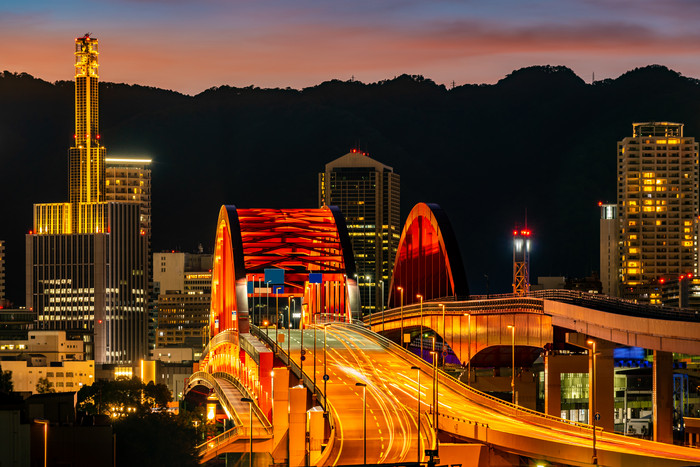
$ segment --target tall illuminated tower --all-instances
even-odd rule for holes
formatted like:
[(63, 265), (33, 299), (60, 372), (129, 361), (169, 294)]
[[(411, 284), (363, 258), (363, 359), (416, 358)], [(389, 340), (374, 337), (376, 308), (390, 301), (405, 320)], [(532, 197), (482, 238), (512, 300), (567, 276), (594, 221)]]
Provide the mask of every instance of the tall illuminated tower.
[(529, 269), (529, 264), (530, 242), (531, 231), (526, 228), (513, 230), (513, 294), (517, 296), (526, 296), (530, 290)]
[(141, 208), (139, 203), (114, 202), (105, 196), (105, 149), (100, 143), (98, 109), (97, 39), (86, 35), (75, 40), (75, 124), (74, 145), (69, 150), (69, 203), (35, 204), (33, 229), (26, 238), (26, 304), (37, 313), (37, 329), (64, 330), (70, 336), (83, 339), (86, 357), (100, 364), (133, 364), (146, 356), (147, 286), (149, 274), (146, 231), (141, 228)]
[(338, 206), (345, 218), (358, 273), (358, 285), (361, 297), (361, 306), (364, 313), (379, 311), (386, 302), (391, 281), (391, 276), (401, 231), (400, 220), (400, 177), (393, 169), (357, 150), (351, 152), (327, 164), (324, 172), (319, 174), (319, 205)]
[(619, 273), (622, 296), (661, 304), (662, 299), (659, 284), (675, 283), (679, 276), (690, 274), (697, 276), (698, 268), (698, 144), (694, 138), (685, 136), (683, 132), (683, 124), (666, 122), (633, 123), (633, 135), (618, 142), (618, 191), (617, 208), (619, 220), (620, 262)]

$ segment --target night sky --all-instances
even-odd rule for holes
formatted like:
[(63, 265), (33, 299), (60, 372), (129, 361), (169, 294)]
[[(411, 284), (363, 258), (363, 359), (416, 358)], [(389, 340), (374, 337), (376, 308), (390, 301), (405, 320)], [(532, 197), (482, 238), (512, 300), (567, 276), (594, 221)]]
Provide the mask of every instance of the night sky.
[(585, 80), (613, 78), (632, 68), (658, 63), (667, 66), (687, 76), (700, 77), (700, 31), (700, 2), (685, 0), (644, 0), (446, 1), (376, 0), (336, 1), (288, 0), (284, 1), (178, 0), (66, 0), (5, 0), (0, 3), (0, 66), (5, 70), (28, 73), (49, 81), (73, 79), (73, 69), (65, 54), (73, 50), (72, 38), (90, 32), (100, 40), (100, 48), (108, 57), (100, 71), (100, 80), (159, 87), (194, 94), (218, 85), (303, 88), (334, 78), (373, 82), (405, 73), (420, 74), (442, 84), (494, 83), (513, 70), (530, 65), (547, 64), (568, 66)]

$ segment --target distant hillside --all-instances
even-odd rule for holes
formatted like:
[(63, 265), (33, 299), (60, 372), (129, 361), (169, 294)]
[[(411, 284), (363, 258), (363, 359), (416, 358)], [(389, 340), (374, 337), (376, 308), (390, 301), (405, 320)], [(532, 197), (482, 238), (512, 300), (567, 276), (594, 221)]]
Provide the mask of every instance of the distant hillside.
[[(200, 243), (211, 249), (218, 207), (224, 203), (248, 207), (316, 207), (318, 174), (327, 162), (358, 146), (375, 158), (393, 167), (401, 175), (403, 216), (418, 201), (437, 202), (447, 211), (459, 240), (472, 292), (485, 292), (484, 273), (489, 275), (491, 292), (506, 292), (510, 289), (512, 253), (509, 234), (514, 224), (527, 220), (534, 234), (531, 275), (583, 276), (598, 268), (598, 200), (616, 200), (616, 141), (631, 134), (632, 122), (655, 120), (684, 122), (687, 135), (700, 137), (700, 84), (662, 66), (652, 66), (631, 71), (616, 79), (587, 84), (566, 67), (533, 67), (517, 70), (494, 85), (469, 85), (448, 89), (422, 77), (403, 76), (373, 84), (331, 81), (304, 90), (218, 87), (192, 97), (155, 88), (101, 83), (101, 135), (110, 155), (148, 155), (154, 158), (153, 211), (154, 248), (192, 250)], [(67, 200), (67, 151), (73, 135), (73, 83), (67, 82), (48, 83), (25, 74), (0, 74), (0, 167), (2, 194), (0, 205), (0, 238), (8, 242), (8, 293), (19, 305), (24, 303), (24, 235), (31, 227), (31, 204)]]

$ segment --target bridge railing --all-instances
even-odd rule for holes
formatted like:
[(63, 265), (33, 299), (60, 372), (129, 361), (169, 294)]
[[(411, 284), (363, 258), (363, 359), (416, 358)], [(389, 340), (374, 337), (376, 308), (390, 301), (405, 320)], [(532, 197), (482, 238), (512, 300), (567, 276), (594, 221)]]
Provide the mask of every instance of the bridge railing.
[[(550, 300), (571, 304), (601, 311), (638, 317), (681, 321), (700, 322), (700, 312), (694, 309), (687, 309), (657, 305), (641, 304), (636, 301), (599, 294), (563, 289), (550, 289), (531, 292), (525, 297), (508, 294), (495, 294), (487, 296), (473, 296), (466, 300), (457, 300), (453, 297), (446, 297), (423, 303), (423, 312), (432, 314), (443, 311), (440, 304), (445, 304), (445, 313), (452, 314), (460, 312), (467, 312), (471, 314), (477, 314), (500, 313), (504, 311), (518, 311), (542, 313), (544, 308), (543, 300)], [(397, 307), (381, 312), (375, 312), (363, 318), (365, 323), (396, 319), (401, 314), (401, 308)], [(420, 304), (414, 304), (403, 306), (403, 318), (414, 317), (420, 313)]]
[[(216, 372), (211, 374), (216, 378), (224, 379), (229, 382), (248, 398), (255, 401), (255, 396), (251, 394), (247, 387), (241, 383), (238, 379), (227, 373), (223, 372)], [(253, 411), (266, 431), (268, 433), (272, 433), (272, 425), (256, 402), (252, 406)]]
[(221, 403), (225, 406), (228, 413), (232, 418), (234, 422), (234, 425), (238, 426), (242, 424), (242, 421), (228, 399), (223, 397), (225, 393), (214, 375), (203, 371), (197, 371), (188, 378), (188, 381), (193, 381), (197, 379), (203, 380), (210, 384), (221, 397), (219, 399)]
[[(505, 312), (522, 312), (542, 314), (544, 310), (543, 301), (537, 298), (525, 297), (510, 297), (505, 299), (495, 300), (474, 300), (458, 302), (424, 302), (422, 306), (424, 315), (434, 315), (442, 312), (441, 304), (445, 306), (445, 314), (450, 315), (461, 314), (467, 312), (471, 314), (493, 314)], [(421, 312), (421, 304), (412, 304), (399, 308), (394, 308), (381, 312), (375, 312), (363, 318), (364, 323), (374, 323), (397, 319), (403, 315), (403, 319), (419, 317)]]
[(641, 304), (631, 300), (592, 293), (559, 289), (530, 292), (529, 296), (572, 304), (601, 311), (640, 317), (681, 321), (700, 322), (700, 313), (696, 310), (657, 305)]
[[(438, 368), (439, 383), (450, 387), (460, 393), (468, 393), (470, 399), (488, 408), (492, 408), (497, 404), (500, 408), (500, 412), (535, 423), (569, 429), (573, 428), (583, 432), (589, 432), (593, 429), (592, 425), (567, 420), (551, 415), (545, 414), (520, 406), (515, 405), (477, 390), (454, 378)], [(353, 329), (376, 341), (400, 355), (414, 365), (429, 373), (433, 371), (433, 366), (411, 352), (407, 351), (392, 341), (361, 326), (346, 324)], [(599, 427), (597, 431), (603, 431)]]
[(252, 324), (250, 324), (251, 334), (252, 334), (268, 345), (270, 349), (276, 349), (277, 355), (290, 369), (295, 376), (301, 380), (306, 387), (311, 389), (316, 398), (316, 401), (323, 407), (324, 411), (328, 411), (325, 394), (323, 393), (318, 385), (314, 385), (313, 377), (311, 377), (305, 372), (302, 373), (300, 366), (289, 356), (285, 352), (282, 346), (276, 345), (274, 340), (270, 336), (263, 332), (256, 326)]

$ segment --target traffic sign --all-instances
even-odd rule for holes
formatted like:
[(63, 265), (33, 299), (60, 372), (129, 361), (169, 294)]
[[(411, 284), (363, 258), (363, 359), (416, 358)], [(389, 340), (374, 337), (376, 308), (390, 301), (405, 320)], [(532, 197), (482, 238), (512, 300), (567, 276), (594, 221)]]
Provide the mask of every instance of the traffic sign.
[(302, 355), (301, 357), (301, 361), (305, 361), (306, 359), (306, 357)]
[(323, 380), (326, 381), (328, 381), (330, 379), (328, 374), (324, 374), (323, 376)]
[(306, 354), (306, 350), (303, 349), (302, 348), (301, 353), (302, 356)]
[(447, 357), (448, 356), (448, 352), (447, 350), (443, 350), (442, 355), (443, 357)]
[(600, 413), (596, 412), (594, 417), (596, 421), (598, 421), (602, 418), (601, 417)]

